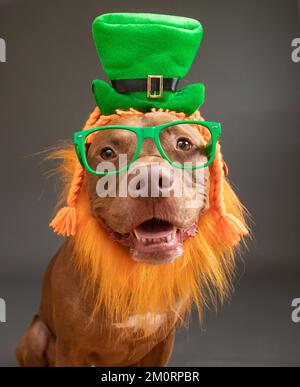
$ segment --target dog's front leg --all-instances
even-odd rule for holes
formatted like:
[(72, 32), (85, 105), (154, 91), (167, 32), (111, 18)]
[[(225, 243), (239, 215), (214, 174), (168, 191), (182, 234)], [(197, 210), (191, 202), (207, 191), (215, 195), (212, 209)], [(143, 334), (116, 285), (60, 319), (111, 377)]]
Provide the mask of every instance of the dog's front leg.
[(17, 359), (19, 363), (22, 367), (44, 367), (53, 366), (55, 361), (54, 360), (55, 337), (48, 327), (38, 315), (36, 315), (33, 320), (32, 324), (20, 341), (17, 347), (16, 352)]
[(75, 347), (68, 343), (62, 341), (58, 339), (55, 346), (55, 367), (79, 367), (84, 366), (83, 362), (82, 362), (78, 353), (78, 351), (76, 351)]
[(175, 339), (175, 329), (173, 329), (170, 334), (166, 337), (166, 339), (162, 341), (153, 348), (141, 361), (139, 365), (139, 366), (144, 367), (163, 367), (167, 366), (172, 353)]

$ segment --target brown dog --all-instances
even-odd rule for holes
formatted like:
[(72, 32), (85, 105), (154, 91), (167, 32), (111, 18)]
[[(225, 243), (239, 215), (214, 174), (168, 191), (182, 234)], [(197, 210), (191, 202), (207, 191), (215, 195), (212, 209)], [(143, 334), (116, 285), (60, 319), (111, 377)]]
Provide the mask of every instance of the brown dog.
[[(134, 185), (136, 191), (140, 191), (151, 176), (144, 172), (160, 166), (160, 178), (153, 183), (158, 192), (166, 191), (171, 195), (152, 197), (142, 197), (138, 195), (107, 197), (99, 197), (99, 185), (104, 188), (98, 176), (82, 171), (79, 181), (82, 186), (77, 202), (78, 231), (71, 238), (67, 239), (50, 264), (45, 275), (40, 309), (31, 326), (17, 347), (17, 359), (22, 366), (166, 366), (173, 348), (176, 324), (181, 322), (194, 300), (200, 312), (206, 296), (214, 297), (213, 286), (222, 299), (226, 296), (234, 265), (233, 247), (237, 245), (241, 236), (246, 233), (242, 207), (226, 181), (224, 174), (224, 165), (219, 147), (214, 165), (202, 171), (200, 180), (192, 176), (192, 184), (187, 186), (177, 170), (172, 168), (173, 174), (164, 174), (169, 165), (161, 156), (152, 140), (146, 139), (136, 164), (144, 169), (138, 185)], [(152, 126), (179, 119), (175, 113), (155, 111), (143, 114), (135, 111), (117, 114), (105, 121), (97, 108), (89, 120), (86, 128), (100, 126), (107, 122), (111, 125)], [(69, 149), (59, 155), (64, 158), (64, 172), (71, 180), (78, 165), (74, 151)], [(87, 150), (89, 165), (98, 164), (102, 138), (96, 137)], [(204, 144), (206, 140), (196, 128), (185, 125), (181, 129), (189, 132), (189, 138)], [(128, 173), (121, 174), (116, 184), (117, 191), (126, 175), (128, 187), (134, 177)], [(177, 197), (174, 193), (177, 185), (184, 186), (184, 194)], [(130, 139), (123, 133), (121, 138), (111, 139), (126, 144)], [(193, 206), (188, 205), (196, 191), (199, 195)], [(112, 157), (112, 152), (110, 148), (105, 157)], [(230, 215), (225, 212), (226, 207), (230, 211)]]

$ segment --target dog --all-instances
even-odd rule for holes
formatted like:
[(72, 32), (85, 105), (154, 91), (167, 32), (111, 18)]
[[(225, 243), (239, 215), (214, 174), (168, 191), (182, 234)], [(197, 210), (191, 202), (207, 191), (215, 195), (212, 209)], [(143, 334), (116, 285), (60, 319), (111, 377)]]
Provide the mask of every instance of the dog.
[[(192, 175), (192, 185), (184, 187), (183, 194), (178, 196), (174, 195), (176, 184), (183, 186), (187, 183), (180, 177), (178, 169), (171, 167), (158, 151), (153, 141), (146, 139), (135, 164), (144, 168), (141, 179), (134, 189), (135, 195), (122, 197), (119, 193), (111, 197), (99, 195), (99, 185), (104, 178), (88, 172), (79, 164), (74, 148), (70, 146), (54, 151), (49, 157), (63, 160), (60, 168), (69, 205), (76, 209), (76, 234), (69, 217), (63, 226), (69, 236), (52, 260), (45, 273), (40, 307), (31, 325), (19, 343), (16, 352), (20, 366), (79, 366), (166, 366), (172, 353), (176, 327), (185, 322), (194, 302), (201, 318), (203, 306), (210, 300), (215, 304), (219, 298), (223, 302), (231, 291), (235, 262), (235, 252), (248, 232), (244, 209), (227, 180), (227, 168), (222, 156), (221, 147), (217, 145), (215, 160), (210, 166), (201, 170), (197, 183)], [(97, 107), (89, 118), (84, 129), (112, 125), (143, 127), (160, 125), (181, 119), (202, 119), (199, 112), (189, 117), (184, 114), (153, 109), (145, 113), (132, 109), (104, 117)], [(170, 195), (138, 195), (142, 183), (152, 178), (143, 172), (158, 168), (160, 178), (153, 183), (159, 194), (163, 190)], [(87, 146), (87, 157), (90, 165), (97, 164), (99, 157), (99, 145), (96, 139)], [(117, 191), (126, 176), (128, 187), (136, 175), (128, 170), (118, 176), (116, 185)], [(62, 213), (51, 225), (60, 235), (66, 235), (61, 228)], [(194, 192), (198, 193), (197, 200), (190, 205)], [(205, 143), (205, 132), (198, 128), (201, 137)], [(131, 142), (123, 133), (122, 143)], [(111, 151), (106, 149), (105, 157), (111, 157)], [(196, 131), (195, 127), (187, 125), (190, 132)]]

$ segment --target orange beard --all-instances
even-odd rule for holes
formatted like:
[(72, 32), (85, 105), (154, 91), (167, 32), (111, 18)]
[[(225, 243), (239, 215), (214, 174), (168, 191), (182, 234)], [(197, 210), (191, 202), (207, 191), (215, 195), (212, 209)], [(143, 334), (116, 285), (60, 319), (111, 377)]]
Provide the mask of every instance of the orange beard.
[[(178, 302), (184, 302), (179, 317), (182, 322), (184, 315), (188, 312), (193, 301), (196, 305), (201, 319), (203, 306), (209, 299), (216, 305), (218, 298), (222, 301), (229, 295), (231, 288), (231, 281), (234, 270), (234, 248), (225, 245), (223, 240), (219, 238), (215, 226), (215, 220), (210, 210), (199, 218), (199, 233), (184, 243), (184, 255), (173, 262), (163, 265), (152, 265), (134, 262), (131, 258), (128, 249), (110, 240), (106, 233), (91, 214), (86, 193), (83, 188), (78, 204), (78, 224), (77, 235), (73, 237), (74, 245), (74, 262), (82, 277), (83, 291), (90, 292), (93, 288), (94, 296), (94, 315), (101, 310), (105, 312), (109, 323), (115, 322), (119, 323), (127, 321), (132, 314), (161, 313), (171, 310), (178, 314)], [(238, 216), (239, 207), (235, 207), (236, 197), (226, 182), (226, 198), (227, 205), (235, 216)]]

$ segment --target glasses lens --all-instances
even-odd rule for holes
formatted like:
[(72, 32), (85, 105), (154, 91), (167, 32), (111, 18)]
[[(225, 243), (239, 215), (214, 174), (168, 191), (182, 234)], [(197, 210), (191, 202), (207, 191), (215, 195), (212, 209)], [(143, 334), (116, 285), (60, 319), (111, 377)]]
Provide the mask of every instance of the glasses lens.
[(209, 160), (209, 156), (206, 155), (205, 149), (206, 145), (210, 143), (211, 137), (209, 130), (202, 126), (191, 124), (185, 124), (181, 125), (173, 125), (166, 128), (160, 133), (160, 143), (166, 155), (170, 160), (172, 162), (181, 167), (186, 167), (188, 168), (195, 167), (199, 168), (204, 166)]
[(137, 138), (134, 132), (122, 129), (115, 128), (113, 129), (106, 129), (100, 130), (89, 135), (86, 139), (85, 149), (86, 151), (86, 158), (89, 166), (93, 171), (100, 172), (113, 172), (118, 171), (124, 168), (133, 160), (137, 147)]

